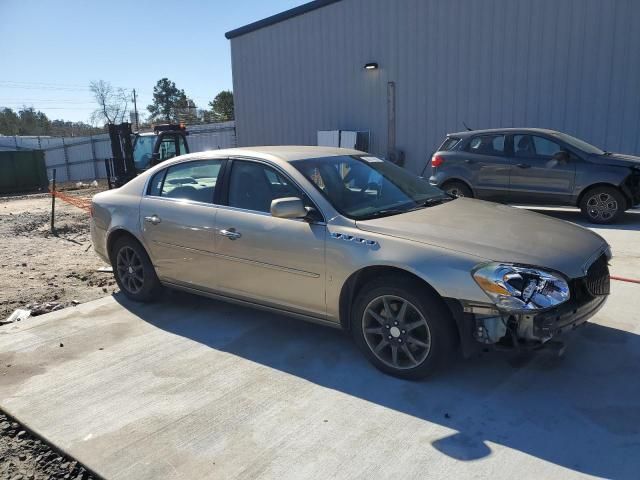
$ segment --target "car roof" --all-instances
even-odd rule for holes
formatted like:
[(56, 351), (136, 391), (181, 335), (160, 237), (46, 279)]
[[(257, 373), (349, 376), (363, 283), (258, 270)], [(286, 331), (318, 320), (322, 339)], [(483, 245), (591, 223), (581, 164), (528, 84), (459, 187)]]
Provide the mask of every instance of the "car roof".
[(215, 150), (211, 150), (184, 155), (176, 157), (176, 161), (180, 161), (213, 158), (214, 157), (249, 157), (274, 161), (282, 161), (289, 162), (297, 160), (325, 157), (351, 155), (370, 155), (364, 152), (352, 149), (339, 148), (334, 147), (292, 145), (286, 146), (265, 146), (245, 147)]
[(554, 130), (549, 129), (537, 128), (498, 128), (494, 129), (469, 130), (460, 132), (450, 133), (447, 134), (448, 137), (465, 138), (471, 136), (487, 134), (498, 134), (502, 133), (506, 134), (521, 133), (538, 133), (549, 134), (551, 135), (561, 133)]

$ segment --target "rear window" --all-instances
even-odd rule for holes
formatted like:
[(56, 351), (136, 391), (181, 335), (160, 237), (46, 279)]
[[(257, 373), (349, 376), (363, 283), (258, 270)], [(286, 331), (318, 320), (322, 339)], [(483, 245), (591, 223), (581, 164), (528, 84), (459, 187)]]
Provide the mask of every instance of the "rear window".
[(447, 138), (439, 148), (438, 150), (441, 151), (447, 151), (452, 150), (455, 146), (460, 140), (459, 138), (451, 137), (447, 137)]

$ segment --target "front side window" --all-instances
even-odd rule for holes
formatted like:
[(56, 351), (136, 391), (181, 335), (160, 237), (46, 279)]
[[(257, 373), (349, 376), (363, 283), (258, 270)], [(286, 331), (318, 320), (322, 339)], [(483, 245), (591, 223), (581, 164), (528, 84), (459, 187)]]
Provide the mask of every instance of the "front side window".
[(348, 217), (357, 220), (392, 215), (432, 205), (432, 201), (451, 200), (442, 191), (414, 174), (392, 163), (374, 157), (344, 156), (300, 160), (291, 162), (329, 201), (339, 212)]
[(164, 137), (160, 143), (159, 148), (159, 160), (162, 161), (167, 160), (176, 156), (177, 156), (176, 147), (176, 142), (173, 136)]
[(153, 148), (156, 140), (156, 136), (150, 135), (138, 136), (136, 139), (133, 152), (134, 163), (137, 170), (143, 170), (149, 167), (152, 159)]
[(229, 197), (228, 202), (229, 206), (250, 210), (269, 213), (272, 200), (289, 197), (297, 197), (305, 201), (305, 197), (296, 186), (292, 185), (290, 181), (274, 169), (261, 163), (248, 161), (234, 160), (229, 182)]
[(177, 164), (170, 167), (166, 170), (159, 172), (153, 176), (149, 188), (148, 195), (207, 203), (213, 203), (216, 183), (224, 160), (202, 160)]
[(592, 154), (601, 155), (607, 153), (601, 149), (590, 144), (582, 140), (561, 132), (555, 132), (551, 134), (551, 135), (584, 152), (588, 154)]
[(543, 137), (528, 135), (514, 135), (514, 155), (517, 157), (551, 157), (557, 152), (562, 151), (562, 147), (558, 144)]
[(558, 152), (562, 151), (562, 147), (558, 144), (543, 137), (533, 136), (533, 140), (535, 151), (537, 156), (551, 157)]
[(505, 135), (482, 135), (471, 138), (465, 149), (467, 152), (485, 155), (504, 155), (505, 139)]
[(530, 135), (514, 135), (513, 140), (514, 155), (517, 157), (531, 157), (535, 156), (535, 151), (532, 139)]

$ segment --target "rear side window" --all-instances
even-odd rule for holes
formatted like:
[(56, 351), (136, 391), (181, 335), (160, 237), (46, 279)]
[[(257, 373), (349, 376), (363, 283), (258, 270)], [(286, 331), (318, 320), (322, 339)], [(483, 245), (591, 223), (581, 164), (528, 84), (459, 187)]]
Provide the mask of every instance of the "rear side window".
[(213, 203), (215, 188), (220, 171), (225, 160), (203, 160), (177, 164), (155, 174), (152, 178), (149, 188), (148, 195), (207, 203)]
[(476, 136), (471, 139), (465, 148), (467, 152), (485, 155), (503, 155), (505, 147), (505, 135), (482, 135), (480, 136)]
[(149, 184), (147, 194), (153, 196), (160, 196), (162, 185), (166, 171), (165, 168), (154, 175), (151, 180)]
[(451, 150), (457, 145), (460, 140), (459, 138), (451, 137), (447, 137), (447, 138), (439, 148), (438, 151), (447, 151)]

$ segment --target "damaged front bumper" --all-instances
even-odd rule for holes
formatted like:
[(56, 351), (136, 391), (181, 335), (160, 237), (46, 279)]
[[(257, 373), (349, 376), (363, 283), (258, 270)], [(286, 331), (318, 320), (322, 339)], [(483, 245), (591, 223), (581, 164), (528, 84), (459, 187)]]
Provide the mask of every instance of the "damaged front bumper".
[(574, 294), (570, 300), (557, 307), (536, 312), (511, 314), (500, 311), (490, 304), (478, 305), (449, 299), (447, 302), (453, 314), (459, 329), (463, 356), (467, 358), (486, 348), (519, 350), (542, 348), (552, 340), (582, 325), (602, 308), (606, 301), (608, 294), (592, 295), (585, 290), (577, 279), (572, 289)]

